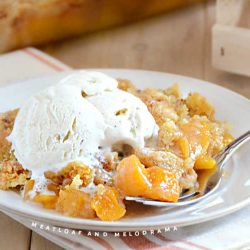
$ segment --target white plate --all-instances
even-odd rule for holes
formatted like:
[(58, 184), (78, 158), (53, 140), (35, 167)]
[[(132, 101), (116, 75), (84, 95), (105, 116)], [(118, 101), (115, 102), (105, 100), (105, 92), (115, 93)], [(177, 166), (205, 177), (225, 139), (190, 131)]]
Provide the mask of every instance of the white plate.
[[(150, 229), (155, 229), (173, 226), (183, 226), (202, 222), (217, 218), (233, 212), (245, 206), (250, 203), (250, 157), (249, 153), (250, 145), (246, 144), (241, 150), (240, 149), (227, 166), (225, 176), (218, 191), (210, 198), (199, 203), (190, 206), (179, 208), (157, 208), (135, 204), (129, 204), (128, 215), (119, 221), (113, 222), (104, 222), (97, 220), (82, 219), (66, 217), (59, 214), (53, 211), (44, 209), (38, 205), (31, 203), (23, 202), (21, 198), (17, 193), (4, 191), (0, 191), (0, 208), (9, 212), (19, 215), (59, 226), (82, 229), (108, 231), (132, 231)], [(218, 119), (228, 121), (233, 125), (233, 135), (238, 136), (249, 129), (250, 113), (250, 101), (247, 99), (233, 92), (207, 82), (187, 77), (157, 72), (134, 70), (113, 70), (96, 69), (114, 77), (130, 79), (140, 88), (152, 86), (160, 88), (164, 88), (176, 82), (178, 82), (184, 95), (190, 92), (196, 91), (204, 95), (212, 102), (216, 109)], [(65, 73), (26, 81), (0, 88), (0, 111), (6, 111), (13, 108), (19, 107), (29, 96), (42, 89), (54, 83), (65, 75)]]

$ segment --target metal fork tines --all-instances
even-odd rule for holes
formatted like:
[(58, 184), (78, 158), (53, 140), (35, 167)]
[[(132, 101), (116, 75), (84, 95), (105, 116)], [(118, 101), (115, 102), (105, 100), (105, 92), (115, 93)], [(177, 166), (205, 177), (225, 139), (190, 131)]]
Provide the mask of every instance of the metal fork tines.
[(133, 201), (145, 204), (146, 205), (156, 206), (163, 207), (178, 207), (193, 204), (211, 196), (218, 188), (220, 185), (222, 178), (223, 168), (225, 164), (230, 157), (243, 143), (247, 142), (250, 138), (250, 130), (245, 133), (239, 137), (230, 144), (223, 150), (216, 155), (214, 157), (216, 161), (217, 165), (217, 169), (216, 173), (212, 176), (210, 178), (207, 184), (206, 192), (205, 193), (201, 195), (200, 193), (196, 192), (191, 192), (182, 194), (179, 199), (178, 202), (172, 203), (174, 202), (168, 202), (158, 201), (150, 199), (139, 197), (126, 197), (125, 199), (129, 201)]
[(146, 205), (159, 206), (163, 206), (174, 207), (179, 206), (188, 205), (191, 200), (192, 202), (192, 199), (199, 195), (199, 192), (192, 192), (190, 193), (189, 193), (181, 195), (178, 201), (178, 202), (175, 203), (171, 202), (167, 202), (157, 201), (150, 199), (148, 199), (140, 197), (135, 197), (127, 196), (125, 199), (129, 201), (134, 201), (142, 203)]

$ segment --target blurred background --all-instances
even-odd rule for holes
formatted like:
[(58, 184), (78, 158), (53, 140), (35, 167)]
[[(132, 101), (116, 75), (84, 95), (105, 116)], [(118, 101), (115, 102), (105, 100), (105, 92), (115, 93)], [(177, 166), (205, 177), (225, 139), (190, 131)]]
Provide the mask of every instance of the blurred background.
[(250, 85), (249, 81), (250, 71), (250, 0), (192, 0), (137, 0), (131, 1), (121, 0), (0, 0), (0, 52), (5, 52), (27, 46), (34, 46), (51, 55), (74, 68), (131, 68), (161, 71), (185, 75), (207, 80), (225, 86), (250, 98)]

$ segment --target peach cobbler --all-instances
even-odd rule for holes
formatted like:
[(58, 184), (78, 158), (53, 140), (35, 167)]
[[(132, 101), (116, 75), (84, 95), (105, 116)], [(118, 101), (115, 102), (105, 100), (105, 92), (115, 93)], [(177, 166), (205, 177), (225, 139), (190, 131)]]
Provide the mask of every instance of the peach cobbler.
[(29, 201), (39, 204), (48, 209), (53, 209), (67, 216), (86, 218), (98, 218), (105, 221), (111, 221), (120, 219), (127, 213), (124, 201), (126, 196), (143, 197), (160, 201), (177, 202), (181, 193), (194, 191), (203, 193), (208, 178), (216, 169), (216, 163), (213, 156), (231, 142), (233, 139), (226, 124), (215, 119), (215, 111), (213, 107), (206, 99), (198, 93), (191, 93), (184, 99), (177, 84), (165, 89), (148, 88), (140, 91), (128, 80), (116, 80), (101, 73), (88, 71), (79, 71), (69, 76), (52, 86), (31, 97), (19, 110), (13, 110), (0, 115), (0, 189), (19, 191), (25, 201)]

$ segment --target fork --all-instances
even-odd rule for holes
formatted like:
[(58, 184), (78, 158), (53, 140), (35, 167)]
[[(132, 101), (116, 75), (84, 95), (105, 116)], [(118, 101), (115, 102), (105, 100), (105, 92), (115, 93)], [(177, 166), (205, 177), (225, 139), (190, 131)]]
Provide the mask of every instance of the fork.
[(139, 197), (135, 197), (127, 196), (125, 199), (129, 201), (133, 201), (145, 204), (146, 205), (156, 206), (163, 207), (178, 207), (182, 206), (189, 205), (196, 203), (207, 198), (217, 190), (221, 182), (224, 168), (225, 164), (234, 152), (243, 144), (247, 142), (250, 138), (250, 129), (248, 131), (236, 139), (231, 143), (224, 149), (214, 156), (217, 166), (217, 170), (209, 179), (207, 183), (207, 187), (211, 187), (210, 189), (206, 188), (207, 192), (203, 195), (198, 192), (194, 192), (181, 194), (178, 201), (174, 203), (170, 202), (165, 202)]

